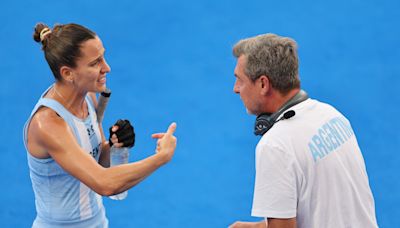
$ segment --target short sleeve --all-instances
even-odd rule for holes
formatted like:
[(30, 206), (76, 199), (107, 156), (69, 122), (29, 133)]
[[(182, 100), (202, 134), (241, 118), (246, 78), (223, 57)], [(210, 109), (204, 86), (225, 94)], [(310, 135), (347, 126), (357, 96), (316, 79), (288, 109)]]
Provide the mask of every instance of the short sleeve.
[(288, 148), (283, 148), (283, 146), (271, 145), (265, 143), (257, 145), (256, 154), (256, 174), (252, 212), (252, 216), (271, 218), (291, 218), (296, 217), (297, 202), (296, 177), (296, 173), (293, 154), (288, 151)]

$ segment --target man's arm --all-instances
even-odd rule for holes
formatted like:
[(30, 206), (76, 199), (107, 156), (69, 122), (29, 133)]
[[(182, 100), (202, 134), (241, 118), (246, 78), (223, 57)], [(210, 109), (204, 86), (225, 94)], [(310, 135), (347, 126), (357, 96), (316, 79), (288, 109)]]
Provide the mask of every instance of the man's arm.
[(296, 218), (282, 219), (272, 218), (268, 218), (268, 220), (264, 220), (257, 222), (236, 222), (230, 226), (228, 227), (231, 228), (296, 228)]
[(266, 219), (258, 222), (244, 222), (238, 221), (228, 227), (231, 228), (268, 228)]
[(297, 227), (296, 222), (296, 218), (282, 219), (272, 218), (268, 218), (268, 228), (295, 228)]

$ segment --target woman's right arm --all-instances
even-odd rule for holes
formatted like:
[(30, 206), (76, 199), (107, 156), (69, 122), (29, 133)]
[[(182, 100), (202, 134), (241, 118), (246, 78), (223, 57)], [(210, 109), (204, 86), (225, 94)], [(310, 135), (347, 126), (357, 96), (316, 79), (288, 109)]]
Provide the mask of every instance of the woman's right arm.
[(100, 165), (87, 153), (78, 144), (71, 130), (65, 121), (54, 112), (50, 110), (41, 110), (33, 117), (28, 130), (28, 148), (32, 145), (36, 148), (38, 148), (47, 153), (67, 172), (78, 179), (100, 195), (113, 195), (125, 191), (138, 183), (172, 158), (176, 145), (176, 139), (173, 135), (176, 128), (175, 123), (171, 124), (167, 131), (159, 140), (157, 149), (157, 153), (145, 159), (132, 163), (106, 168)]

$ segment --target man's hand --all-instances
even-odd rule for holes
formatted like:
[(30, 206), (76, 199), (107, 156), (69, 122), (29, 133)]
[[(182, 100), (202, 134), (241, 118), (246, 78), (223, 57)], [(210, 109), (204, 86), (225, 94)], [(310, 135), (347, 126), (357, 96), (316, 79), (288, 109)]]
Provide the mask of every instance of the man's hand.
[(229, 226), (229, 228), (267, 228), (267, 221), (263, 220), (262, 221), (256, 222), (244, 222), (238, 221)]
[(152, 134), (152, 138), (154, 138), (158, 139), (157, 142), (156, 153), (164, 156), (164, 163), (166, 163), (171, 160), (171, 159), (174, 154), (174, 153), (176, 146), (177, 139), (176, 138), (173, 134), (175, 132), (176, 128), (176, 123), (172, 123), (169, 127), (166, 133), (158, 133)]

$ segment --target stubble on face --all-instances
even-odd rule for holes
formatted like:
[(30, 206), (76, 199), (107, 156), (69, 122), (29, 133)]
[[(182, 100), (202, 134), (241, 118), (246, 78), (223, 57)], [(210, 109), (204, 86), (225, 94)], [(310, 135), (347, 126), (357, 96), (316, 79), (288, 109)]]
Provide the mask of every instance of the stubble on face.
[(237, 60), (237, 64), (235, 68), (235, 74), (236, 80), (234, 90), (235, 93), (239, 94), (240, 97), (246, 109), (246, 112), (251, 115), (257, 115), (259, 108), (259, 104), (257, 101), (257, 88), (255, 82), (253, 82), (245, 72), (246, 62), (246, 57), (244, 56), (240, 56)]

